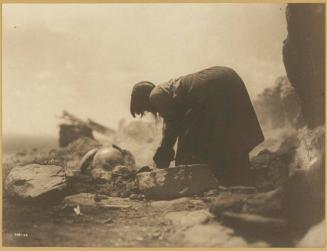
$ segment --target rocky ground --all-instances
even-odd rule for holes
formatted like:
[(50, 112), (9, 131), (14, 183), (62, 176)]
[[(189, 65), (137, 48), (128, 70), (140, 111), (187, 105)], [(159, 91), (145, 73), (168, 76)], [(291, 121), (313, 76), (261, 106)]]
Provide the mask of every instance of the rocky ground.
[[(235, 234), (233, 229), (217, 223), (201, 198), (181, 198), (169, 201), (136, 201), (128, 199), (113, 199), (115, 204), (126, 205), (126, 208), (108, 208), (95, 202), (90, 194), (79, 194), (83, 201), (73, 202), (70, 207), (63, 204), (55, 206), (44, 205), (40, 206), (30, 205), (18, 206), (6, 201), (4, 211), (4, 238), (6, 246), (52, 246), (127, 247), (231, 247), (257, 246), (264, 247), (271, 245), (266, 242), (254, 239), (245, 239)], [(73, 211), (79, 204), (80, 212)]]
[[(144, 166), (138, 166), (131, 152), (115, 147), (104, 146), (95, 140), (82, 137), (63, 148), (49, 151), (32, 150), (17, 153), (4, 158), (3, 169), (4, 176), (3, 238), (5, 246), (60, 246), (117, 247), (264, 247), (323, 246), (324, 237), (324, 212), (323, 177), (321, 169), (324, 165), (324, 157), (319, 157), (323, 151), (324, 130), (319, 128), (311, 133), (299, 134), (285, 133), (279, 143), (267, 140), (250, 159), (254, 180), (253, 187), (224, 187), (214, 180), (206, 167), (197, 165), (159, 170)], [(311, 156), (307, 163), (303, 156)], [(309, 168), (302, 170), (303, 165)], [(307, 145), (311, 150), (307, 151)]]

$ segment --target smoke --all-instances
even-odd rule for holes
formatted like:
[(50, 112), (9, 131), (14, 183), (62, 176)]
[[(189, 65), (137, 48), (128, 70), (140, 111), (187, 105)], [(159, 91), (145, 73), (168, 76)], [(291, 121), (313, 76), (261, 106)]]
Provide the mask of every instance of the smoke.
[(255, 156), (260, 152), (265, 149), (275, 152), (281, 148), (279, 147), (288, 148), (297, 147), (296, 141), (291, 139), (297, 138), (298, 130), (304, 127), (304, 122), (302, 114), (300, 100), (294, 89), (286, 76), (281, 76), (277, 78), (272, 86), (264, 89), (253, 101), (254, 108), (265, 137), (265, 141), (254, 149), (250, 154), (251, 158)]
[(300, 103), (299, 99), (294, 89), (291, 85), (286, 76), (282, 76), (277, 78), (273, 86), (268, 88), (264, 89), (262, 93), (258, 94), (256, 98), (253, 103), (261, 126), (266, 133), (270, 130), (288, 128), (293, 128), (298, 129), (304, 125), (302, 115)]
[(153, 166), (153, 161), (152, 159), (156, 150), (160, 143), (161, 138), (162, 124), (162, 120), (149, 115), (148, 117), (141, 120), (135, 120), (128, 122), (124, 119), (121, 119), (114, 139), (114, 143), (132, 152), (135, 157), (137, 165), (141, 166), (148, 165)]

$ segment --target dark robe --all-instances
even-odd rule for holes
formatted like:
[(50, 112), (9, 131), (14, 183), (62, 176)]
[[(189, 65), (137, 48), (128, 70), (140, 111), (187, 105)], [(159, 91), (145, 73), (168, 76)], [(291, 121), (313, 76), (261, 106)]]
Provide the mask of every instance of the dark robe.
[(226, 67), (216, 66), (191, 74), (177, 78), (156, 86), (150, 94), (150, 102), (153, 107), (164, 119), (163, 137), (160, 147), (167, 149), (172, 149), (178, 139), (177, 151), (175, 160), (177, 165), (203, 163), (209, 164), (216, 175), (222, 179), (238, 182), (238, 177), (245, 175), (249, 168), (249, 152), (264, 139), (259, 123), (245, 86), (242, 80), (234, 70)]

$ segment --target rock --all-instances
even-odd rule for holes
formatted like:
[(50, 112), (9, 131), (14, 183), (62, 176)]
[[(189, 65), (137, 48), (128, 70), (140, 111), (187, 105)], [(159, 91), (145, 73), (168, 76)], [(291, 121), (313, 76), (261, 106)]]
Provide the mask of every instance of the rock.
[(138, 198), (138, 194), (132, 194), (128, 197), (132, 200), (137, 200)]
[(117, 205), (113, 204), (115, 205), (109, 204), (101, 204), (101, 208), (102, 207), (113, 209), (126, 209), (131, 207), (131, 205)]
[(248, 231), (253, 230), (257, 232), (265, 231), (271, 234), (285, 232), (287, 227), (287, 222), (281, 218), (277, 218), (265, 217), (260, 215), (252, 214), (238, 213), (226, 211), (222, 213), (221, 218), (223, 223), (229, 226), (233, 226), (237, 229), (248, 230)]
[(226, 211), (230, 211), (235, 212), (242, 213), (259, 214), (264, 216), (277, 217), (281, 217), (285, 214), (285, 210), (282, 206), (282, 189), (280, 188), (275, 190), (267, 192), (251, 194), (235, 193), (227, 192), (221, 193), (216, 197), (208, 200), (209, 207), (211, 212), (217, 216), (217, 218), (220, 218), (222, 213)]
[(176, 210), (187, 209), (191, 207), (204, 208), (206, 208), (206, 204), (201, 200), (200, 199), (196, 199), (185, 197), (180, 198), (171, 200), (166, 200), (154, 201), (150, 202), (150, 206), (152, 207), (156, 207), (167, 210)]
[(278, 189), (267, 192), (254, 194), (245, 200), (244, 201), (241, 212), (246, 213), (251, 213), (260, 214), (266, 216), (272, 216), (276, 217), (279, 216), (279, 217), (283, 215), (284, 211), (283, 207), (282, 206), (282, 189), (278, 188)]
[(229, 191), (235, 193), (241, 193), (250, 194), (258, 192), (256, 191), (258, 190), (254, 187), (246, 186), (231, 186), (226, 189)]
[(272, 190), (282, 185), (288, 179), (290, 166), (295, 156), (295, 152), (296, 142), (288, 142), (293, 140), (293, 136), (290, 136), (291, 139), (285, 139), (281, 144), (277, 151), (272, 151), (265, 149), (260, 152), (255, 156), (251, 160), (251, 171), (253, 175), (254, 179), (254, 184), (256, 188), (260, 191), (267, 191)]
[(238, 213), (225, 211), (221, 215), (221, 219), (223, 224), (234, 229), (237, 233), (241, 235), (245, 238), (257, 239), (258, 240), (263, 240), (270, 243), (274, 246), (294, 246), (292, 233), (290, 230), (288, 222), (284, 218), (271, 217), (267, 217), (260, 215), (256, 214), (252, 214)]
[(130, 200), (144, 200), (144, 195), (140, 194), (131, 194), (129, 197)]
[(191, 211), (186, 211), (170, 212), (165, 215), (165, 219), (169, 220), (172, 224), (178, 227), (187, 228), (197, 225), (206, 223), (211, 220), (213, 216), (208, 210), (202, 209), (201, 210)]
[(138, 168), (136, 172), (136, 173), (149, 172), (153, 171), (153, 169), (152, 169), (148, 166), (143, 166), (139, 168)]
[(213, 200), (209, 200), (209, 206), (210, 212), (214, 214), (218, 219), (220, 218), (222, 213), (227, 210), (230, 211), (240, 212), (244, 203), (246, 199), (243, 194), (232, 194), (226, 192), (221, 194), (217, 197), (212, 199)]
[(113, 223), (113, 218), (109, 217), (109, 218), (101, 222), (104, 224), (108, 224)]
[(301, 107), (305, 121), (310, 129), (325, 124), (325, 35), (325, 6), (323, 3), (309, 4), (305, 3), (301, 4), (288, 4), (286, 12), (287, 26), (288, 33), (287, 38), (284, 42), (283, 51), (283, 59), (288, 78), (300, 99)]
[(215, 177), (212, 173), (210, 169), (207, 165), (188, 165), (183, 166), (179, 166), (171, 168), (156, 170), (156, 171), (141, 173), (137, 174), (137, 178), (139, 190), (143, 193), (147, 199), (160, 200), (171, 199), (185, 196), (189, 196), (199, 194), (218, 187), (218, 183)]
[(65, 197), (63, 201), (63, 204), (67, 206), (74, 207), (78, 205), (83, 206), (95, 206), (96, 204), (96, 194), (86, 193), (81, 193), (79, 194), (73, 195)]
[(321, 248), (325, 247), (325, 243), (326, 241), (325, 239), (326, 235), (325, 226), (325, 222), (324, 220), (310, 228), (303, 238), (299, 241), (297, 242), (296, 247), (301, 248)]
[(25, 166), (13, 168), (8, 175), (5, 180), (5, 189), (8, 195), (14, 197), (26, 199), (31, 198), (37, 198), (42, 196), (44, 198), (48, 196), (50, 197), (53, 192), (57, 192), (62, 191), (66, 188), (66, 183), (65, 172), (63, 168), (59, 166), (49, 165), (30, 164)]
[(130, 179), (126, 181), (125, 182), (125, 188), (127, 192), (128, 190), (129, 194), (135, 193), (133, 194), (138, 194), (144, 198), (144, 195), (140, 194), (139, 193), (138, 187), (136, 183), (136, 180), (134, 179)]
[(95, 202), (99, 202), (103, 200), (108, 199), (108, 196), (100, 194), (95, 194), (94, 198)]
[(101, 195), (101, 199), (102, 200), (98, 201), (99, 196), (98, 194), (86, 193), (82, 193), (78, 194), (65, 197), (63, 201), (63, 206), (75, 207), (79, 205), (82, 209), (95, 208), (119, 209), (129, 208), (131, 207), (138, 206), (141, 202), (136, 201), (132, 201), (127, 198), (111, 197), (103, 195)]
[(211, 189), (213, 190), (209, 190), (209, 191), (204, 193), (204, 196), (215, 196), (219, 194), (219, 190), (217, 189)]
[(305, 232), (312, 226), (324, 219), (325, 215), (325, 154), (313, 158), (313, 162), (294, 173), (288, 180), (283, 187), (282, 194), (282, 206), (285, 210), (286, 217), (295, 231)]

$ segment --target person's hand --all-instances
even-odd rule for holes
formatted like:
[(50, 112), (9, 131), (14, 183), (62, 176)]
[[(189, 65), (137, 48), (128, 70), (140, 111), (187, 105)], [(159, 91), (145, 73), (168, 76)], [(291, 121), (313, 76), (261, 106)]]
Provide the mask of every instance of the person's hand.
[(156, 167), (160, 169), (169, 167), (170, 162), (174, 159), (174, 157), (175, 153), (173, 149), (169, 149), (161, 147), (159, 147), (156, 152), (153, 158), (154, 161), (156, 165)]

